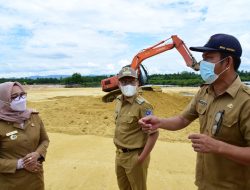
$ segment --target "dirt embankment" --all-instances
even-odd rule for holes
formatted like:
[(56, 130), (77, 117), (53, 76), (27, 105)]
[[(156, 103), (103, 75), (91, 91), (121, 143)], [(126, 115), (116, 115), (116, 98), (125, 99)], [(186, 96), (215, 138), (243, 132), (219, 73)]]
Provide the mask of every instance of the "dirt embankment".
[[(46, 95), (45, 100), (41, 97), (35, 96), (35, 92), (32, 93), (33, 96), (29, 102), (29, 107), (35, 108), (39, 111), (48, 131), (78, 135), (88, 134), (89, 135), (95, 135), (108, 137), (112, 137), (114, 132), (114, 111), (115, 103), (103, 103), (101, 100), (101, 96), (90, 96), (88, 93), (87, 96), (71, 96), (71, 91), (67, 90), (65, 96), (63, 96), (63, 92), (58, 89), (57, 92), (59, 96), (53, 97), (48, 96), (49, 92), (44, 92)], [(154, 107), (154, 114), (163, 117), (168, 117), (176, 115), (180, 113), (190, 101), (191, 97), (181, 95), (177, 93), (166, 93), (145, 91), (143, 95)], [(175, 132), (165, 131), (160, 133), (160, 139), (166, 141), (188, 141), (187, 136), (189, 133), (198, 131), (198, 123), (194, 122), (191, 126), (183, 130)], [(81, 93), (79, 89), (79, 95)], [(70, 94), (70, 96), (66, 95)]]

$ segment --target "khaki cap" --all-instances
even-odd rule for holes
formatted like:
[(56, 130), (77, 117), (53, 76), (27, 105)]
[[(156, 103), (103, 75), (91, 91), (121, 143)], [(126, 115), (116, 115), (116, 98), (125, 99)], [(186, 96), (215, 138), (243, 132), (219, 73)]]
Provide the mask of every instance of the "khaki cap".
[(136, 71), (130, 67), (123, 67), (119, 73), (118, 74), (118, 78), (119, 80), (124, 77), (129, 77), (138, 78)]

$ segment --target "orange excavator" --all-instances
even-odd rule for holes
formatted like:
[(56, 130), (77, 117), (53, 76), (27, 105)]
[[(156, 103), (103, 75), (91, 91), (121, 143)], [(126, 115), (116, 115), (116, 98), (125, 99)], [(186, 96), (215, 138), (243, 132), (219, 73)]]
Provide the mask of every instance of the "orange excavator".
[[(185, 61), (187, 66), (190, 67), (196, 71), (200, 70), (199, 69), (199, 65), (185, 44), (177, 35), (174, 35), (170, 38), (162, 41), (146, 49), (144, 49), (137, 54), (133, 59), (131, 64), (130, 65), (133, 69), (137, 71), (139, 82), (139, 86), (144, 86), (147, 82), (147, 78), (148, 78), (146, 69), (144, 67), (141, 63), (146, 59), (166, 51), (176, 48), (178, 51), (182, 56)], [(110, 77), (102, 80), (101, 82), (102, 90), (105, 92), (109, 92), (102, 98), (103, 102), (112, 102), (116, 97), (118, 95), (121, 93), (118, 86), (118, 79), (117, 74), (116, 76)], [(165, 43), (170, 39), (172, 39), (172, 43)]]

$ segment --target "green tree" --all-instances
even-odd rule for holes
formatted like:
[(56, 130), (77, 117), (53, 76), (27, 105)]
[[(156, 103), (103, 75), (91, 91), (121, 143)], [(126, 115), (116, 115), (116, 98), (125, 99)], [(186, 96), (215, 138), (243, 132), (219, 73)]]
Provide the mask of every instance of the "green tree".
[(81, 84), (82, 80), (81, 74), (79, 73), (74, 73), (71, 78), (72, 83), (75, 84)]

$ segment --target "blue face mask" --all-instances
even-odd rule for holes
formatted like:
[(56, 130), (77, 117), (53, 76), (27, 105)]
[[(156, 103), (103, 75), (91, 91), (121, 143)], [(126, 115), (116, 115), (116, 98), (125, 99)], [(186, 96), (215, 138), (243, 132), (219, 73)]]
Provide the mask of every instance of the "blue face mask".
[(215, 64), (202, 60), (201, 62), (200, 60), (200, 73), (203, 80), (208, 84), (210, 84), (214, 82), (218, 77), (218, 75), (214, 73)]
[(214, 69), (216, 64), (222, 62), (225, 58), (216, 63), (212, 63), (207, 61), (202, 60), (201, 62), (200, 60), (200, 73), (202, 78), (206, 83), (207, 84), (212, 84), (219, 76), (220, 75), (225, 72), (225, 71), (229, 69), (229, 67), (228, 67), (223, 71), (219, 74), (218, 75), (214, 73)]

